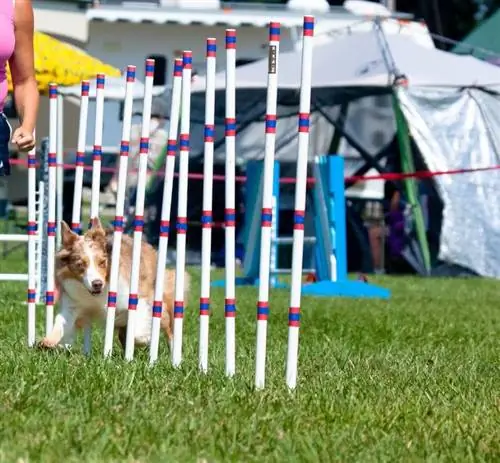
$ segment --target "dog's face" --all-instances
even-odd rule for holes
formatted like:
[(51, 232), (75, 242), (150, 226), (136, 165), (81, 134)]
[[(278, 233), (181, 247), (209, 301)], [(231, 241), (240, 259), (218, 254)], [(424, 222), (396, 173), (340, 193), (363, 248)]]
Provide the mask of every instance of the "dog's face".
[(73, 279), (77, 280), (83, 284), (90, 294), (96, 296), (100, 295), (104, 291), (107, 279), (110, 256), (108, 254), (106, 235), (99, 219), (92, 219), (91, 228), (82, 236), (76, 235), (63, 220), (61, 224), (62, 228), (62, 249), (57, 253), (56, 262), (57, 274), (60, 279)]

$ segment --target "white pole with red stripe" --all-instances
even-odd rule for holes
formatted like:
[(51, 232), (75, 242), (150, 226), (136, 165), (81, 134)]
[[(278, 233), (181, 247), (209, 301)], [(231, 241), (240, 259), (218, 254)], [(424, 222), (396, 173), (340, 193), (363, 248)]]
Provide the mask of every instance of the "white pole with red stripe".
[(265, 385), (267, 326), (269, 311), (269, 293), (271, 248), (273, 217), (273, 200), (275, 145), (276, 137), (278, 83), (278, 63), (280, 36), (280, 24), (272, 21), (269, 26), (268, 71), (267, 100), (265, 126), (265, 145), (263, 179), (262, 207), (261, 222), (261, 242), (259, 276), (259, 284), (257, 310), (257, 330), (256, 353), (255, 387), (261, 390)]
[[(99, 217), (101, 172), (102, 156), (102, 143), (104, 123), (104, 98), (105, 78), (105, 74), (97, 74), (96, 79), (95, 121), (92, 170), (91, 200), (90, 213), (90, 219)], [(84, 333), (84, 353), (89, 355), (91, 347), (91, 326), (89, 322), (86, 322)]]
[(192, 51), (183, 51), (183, 58), (182, 88), (181, 97), (181, 115), (179, 169), (178, 192), (177, 229), (176, 263), (174, 309), (174, 334), (172, 356), (172, 362), (174, 367), (178, 367), (182, 360), (183, 323), (185, 299), (185, 273), (187, 218), (188, 185), (189, 163), (190, 112), (191, 98), (192, 56)]
[(144, 208), (147, 174), (152, 103), (152, 98), (155, 60), (151, 59), (147, 59), (145, 69), (145, 84), (142, 117), (138, 177), (136, 189), (135, 217), (134, 226), (132, 260), (129, 291), (128, 316), (126, 336), (125, 357), (127, 361), (133, 360), (135, 343), (135, 328), (137, 308), (139, 301), (138, 297), (139, 287), (141, 252), (142, 239), (144, 226)]
[[(64, 103), (63, 96), (58, 93), (57, 102), (58, 107), (57, 112), (57, 138), (56, 157), (57, 163), (56, 186), (56, 223), (59, 224), (63, 218), (63, 206), (64, 184), (64, 132), (63, 128), (64, 114)], [(62, 242), (62, 235), (60, 227), (56, 227), (56, 249), (60, 249)]]
[(211, 248), (212, 224), (213, 180), (214, 147), (215, 91), (216, 59), (216, 38), (208, 38), (206, 45), (206, 83), (205, 106), (204, 151), (203, 191), (202, 230), (201, 286), (199, 315), (200, 319), (199, 346), (199, 366), (201, 371), (206, 373), (208, 369), (209, 327), (210, 305)]
[[(77, 146), (73, 201), (72, 218), (71, 228), (75, 233), (80, 234), (82, 230), (81, 223), (81, 207), (83, 186), (84, 164), (84, 160), (86, 143), (88, 120), (89, 92), (90, 82), (86, 80), (81, 82), (81, 94), (80, 105), (79, 124)], [(91, 350), (91, 324), (87, 322), (84, 329), (84, 343), (83, 350), (85, 354), (89, 354)]]
[(136, 66), (128, 65), (126, 75), (126, 83), (124, 109), (122, 131), (122, 140), (120, 146), (120, 155), (118, 177), (118, 185), (114, 225), (113, 242), (107, 304), (106, 311), (106, 321), (104, 347), (104, 357), (110, 356), (112, 352), (117, 295), (119, 279), (120, 258), (122, 237), (124, 228), (124, 210), (128, 168), (129, 145), (130, 139), (132, 115), (133, 103), (133, 93), (135, 80)]
[(54, 319), (54, 299), (55, 277), (55, 257), (56, 235), (56, 193), (57, 159), (57, 97), (58, 89), (57, 84), (49, 84), (49, 142), (48, 165), (48, 197), (47, 246), (47, 274), (46, 297), (46, 322), (45, 326), (46, 336), (52, 331)]
[(34, 346), (36, 339), (36, 316), (37, 282), (36, 268), (37, 230), (41, 228), (41, 222), (37, 228), (36, 205), (36, 145), (28, 154), (28, 224), (27, 228), (28, 240), (28, 292), (27, 296), (28, 308), (28, 347)]
[(76, 159), (75, 178), (71, 228), (75, 233), (80, 234), (81, 232), (81, 208), (84, 170), (84, 161), (86, 141), (87, 131), (88, 112), (89, 100), (89, 81), (85, 80), (81, 82), (81, 94), (80, 105), (79, 124)]
[(307, 180), (307, 173), (309, 146), (310, 109), (311, 97), (312, 65), (314, 28), (314, 16), (305, 16), (303, 24), (303, 40), (301, 74), (301, 84), (299, 110), (298, 133), (299, 140), (296, 177), (295, 202), (292, 257), (291, 286), (288, 322), (289, 327), (286, 372), (286, 383), (291, 390), (296, 388), (297, 379), (301, 294), (304, 236), (304, 226)]
[(91, 198), (91, 205), (90, 218), (97, 218), (99, 214), (100, 191), (101, 175), (102, 145), (104, 118), (104, 96), (105, 78), (104, 74), (97, 74), (96, 81), (95, 124), (94, 141), (93, 152), (92, 177)]
[(170, 113), (170, 121), (167, 148), (167, 157), (165, 167), (164, 187), (163, 192), (158, 251), (157, 258), (157, 266), (155, 288), (155, 294), (152, 313), (152, 326), (150, 350), (150, 364), (154, 364), (157, 360), (158, 356), (159, 342), (163, 307), (164, 279), (167, 256), (170, 227), (170, 220), (175, 164), (177, 149), (177, 141), (180, 110), (183, 66), (182, 59), (175, 59), (173, 77)]
[(236, 124), (236, 84), (235, 80), (236, 68), (236, 30), (227, 28), (225, 37), (226, 53), (226, 67), (225, 124), (225, 145), (226, 149), (225, 170), (225, 314), (226, 336), (226, 375), (230, 377), (234, 376), (236, 365), (236, 344), (235, 321), (236, 316), (235, 271), (235, 221), (236, 217), (235, 202), (235, 174), (236, 152), (235, 146)]

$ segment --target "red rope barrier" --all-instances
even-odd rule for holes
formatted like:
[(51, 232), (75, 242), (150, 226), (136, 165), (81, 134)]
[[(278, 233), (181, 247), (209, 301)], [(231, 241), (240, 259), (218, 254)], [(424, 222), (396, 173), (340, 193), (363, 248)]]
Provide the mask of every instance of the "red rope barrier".
[[(382, 180), (397, 181), (409, 178), (423, 179), (446, 175), (452, 175), (499, 170), (500, 170), (500, 165), (494, 165), (491, 166), (445, 170), (441, 171), (417, 171), (413, 173), (399, 173), (395, 172), (361, 176), (349, 176), (345, 177), (345, 181), (352, 182), (365, 182), (371, 180)], [(284, 177), (279, 179), (281, 184), (295, 184), (295, 178), (289, 177)], [(27, 167), (27, 161), (18, 159), (11, 159), (11, 164)], [(188, 178), (195, 180), (203, 180), (203, 174), (199, 173), (189, 173)], [(105, 173), (115, 173), (118, 169), (111, 167), (102, 167), (101, 171)], [(75, 170), (76, 166), (72, 164), (61, 164), (65, 170)], [(214, 181), (225, 181), (225, 175), (213, 175)], [(246, 181), (246, 176), (236, 176), (236, 182), (242, 183)], [(163, 172), (158, 172), (148, 171), (149, 175), (164, 176)], [(315, 182), (313, 177), (308, 177), (308, 184), (312, 186)], [(83, 166), (84, 170), (88, 171), (92, 171), (92, 166)], [(130, 172), (137, 173), (135, 169)], [(173, 174), (178, 178), (178, 173)]]

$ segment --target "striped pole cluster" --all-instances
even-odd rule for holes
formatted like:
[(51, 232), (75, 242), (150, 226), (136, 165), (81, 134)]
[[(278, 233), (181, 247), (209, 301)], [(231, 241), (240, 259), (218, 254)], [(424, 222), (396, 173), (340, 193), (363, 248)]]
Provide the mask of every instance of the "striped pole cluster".
[(118, 186), (114, 224), (113, 243), (112, 251), (108, 297), (106, 312), (106, 322), (104, 348), (104, 357), (110, 356), (112, 352), (115, 316), (119, 275), (121, 244), (124, 227), (124, 210), (127, 179), (129, 148), (133, 103), (133, 94), (135, 79), (136, 67), (130, 65), (127, 67), (124, 111), (122, 129), (122, 140), (120, 146), (120, 154), (118, 180)]
[(211, 257), (212, 218), (213, 184), (214, 144), (215, 132), (215, 87), (216, 65), (216, 39), (208, 38), (206, 44), (206, 81), (205, 104), (204, 151), (203, 196), (203, 205), (201, 221), (202, 227), (201, 289), (199, 315), (199, 366), (201, 371), (205, 373), (208, 371), (209, 320), (210, 312), (210, 291)]
[(314, 27), (314, 17), (305, 15), (303, 26), (303, 40), (301, 74), (301, 82), (298, 129), (298, 157), (297, 162), (293, 237), (292, 260), (291, 287), (288, 321), (289, 327), (286, 372), (286, 385), (291, 389), (296, 388), (297, 375), (301, 294), (304, 235), (304, 226), (307, 180), (307, 171), (309, 146), (310, 105), (312, 78), (312, 62)]
[[(176, 231), (177, 237), (172, 356), (173, 367), (179, 367), (182, 361), (183, 327), (186, 281), (185, 281), (191, 98), (192, 52), (184, 50), (182, 60), (176, 58), (174, 66), (169, 128), (154, 296), (151, 327), (150, 364), (157, 362), (162, 318), (165, 277), (176, 154), (179, 145), (179, 177)], [(265, 145), (261, 219), (261, 248), (260, 252), (255, 373), (255, 389), (264, 389), (266, 372), (267, 324), (270, 312), (269, 304), (271, 261), (276, 250), (273, 246), (273, 228), (276, 223), (278, 207), (275, 196), (275, 151), (276, 145), (280, 24), (272, 21), (269, 25), (268, 76), (265, 127)], [(297, 377), (305, 213), (309, 143), (314, 17), (304, 16), (296, 182), (290, 301), (288, 315), (289, 322), (286, 373), (286, 385), (292, 390), (296, 388)], [(236, 136), (236, 30), (227, 28), (225, 39), (226, 58), (225, 127), (225, 344), (225, 372), (228, 377), (234, 376), (236, 368), (236, 280), (235, 237), (236, 207), (235, 196)], [(199, 369), (204, 373), (208, 372), (213, 185), (215, 122), (216, 40), (210, 37), (206, 43), (206, 71), (202, 224), (202, 261), (199, 318)], [(136, 317), (139, 300), (140, 263), (143, 232), (154, 71), (154, 60), (147, 59), (135, 215), (125, 356), (126, 360), (133, 360)], [(128, 65), (118, 175), (118, 187), (114, 227), (104, 346), (104, 356), (109, 357), (112, 351), (117, 300), (123, 296), (118, 294), (121, 245), (124, 228), (124, 215), (136, 67)], [(55, 275), (57, 138), (58, 124), (57, 85), (51, 84), (49, 89), (50, 115), (48, 174), (46, 334), (53, 328)], [(36, 263), (35, 255), (37, 239), (35, 150), (28, 154), (29, 197), (28, 202), (28, 346), (35, 343)], [(82, 81), (72, 225), (75, 233), (82, 233), (81, 208), (85, 143), (88, 121), (89, 81)], [(91, 219), (98, 217), (104, 107), (104, 75), (97, 74), (95, 133), (93, 160)]]
[(95, 127), (93, 153), (92, 176), (91, 204), (90, 219), (99, 217), (99, 205), (100, 189), (101, 171), (102, 149), (102, 144), (104, 116), (104, 98), (105, 78), (104, 74), (97, 74), (96, 81), (96, 95), (95, 118)]
[(36, 267), (37, 229), (36, 204), (36, 146), (28, 154), (28, 222), (27, 226), (28, 242), (28, 292), (27, 296), (28, 312), (28, 324), (27, 328), (28, 336), (28, 347), (34, 346), (36, 339), (36, 280), (37, 282)]
[(52, 331), (54, 318), (54, 300), (55, 278), (55, 256), (56, 234), (56, 188), (57, 166), (57, 99), (58, 89), (57, 84), (49, 84), (49, 142), (48, 165), (48, 211), (47, 234), (47, 276), (46, 299), (46, 319), (45, 330), (47, 335)]
[(167, 146), (167, 156), (165, 166), (165, 171), (160, 226), (159, 241), (157, 259), (157, 267), (154, 300), (152, 314), (152, 327), (150, 351), (150, 364), (154, 364), (157, 360), (158, 356), (159, 341), (163, 306), (164, 279), (170, 230), (170, 221), (174, 175), (175, 164), (177, 149), (178, 128), (180, 111), (183, 63), (181, 59), (176, 59), (174, 63), (173, 79), (171, 99), (169, 132)]
[(181, 114), (179, 168), (178, 193), (177, 228), (176, 266), (175, 281), (174, 312), (174, 334), (172, 356), (173, 367), (178, 367), (182, 360), (183, 323), (185, 298), (185, 282), (187, 214), (189, 159), (190, 148), (189, 144), (190, 134), (191, 77), (192, 77), (192, 51), (183, 51), (183, 58), (182, 84), (181, 101)]
[(235, 271), (235, 249), (236, 245), (235, 222), (235, 175), (236, 149), (235, 145), (236, 123), (236, 30), (227, 28), (225, 37), (226, 59), (225, 132), (225, 146), (226, 150), (225, 169), (225, 314), (226, 336), (226, 376), (231, 377), (235, 374), (236, 344), (235, 321), (236, 316)]
[(79, 124), (76, 159), (75, 178), (73, 204), (71, 229), (76, 233), (81, 234), (81, 208), (83, 181), (84, 169), (84, 159), (86, 142), (88, 117), (89, 95), (89, 81), (85, 80), (81, 82), (81, 94), (80, 105)]
[(266, 112), (265, 125), (265, 146), (263, 180), (261, 224), (261, 245), (259, 275), (259, 284), (257, 310), (257, 330), (255, 384), (257, 389), (263, 388), (265, 384), (267, 329), (267, 325), (269, 313), (269, 292), (271, 248), (273, 217), (274, 166), (277, 116), (278, 72), (278, 63), (280, 36), (280, 24), (272, 21), (269, 26), (268, 71)]
[(126, 336), (125, 359), (131, 361), (134, 354), (136, 313), (138, 302), (141, 252), (141, 248), (144, 225), (144, 208), (148, 161), (152, 103), (154, 72), (155, 61), (147, 58), (145, 68), (145, 84), (140, 145), (138, 177), (136, 189), (135, 217), (134, 224), (133, 245), (130, 281), (130, 291), (128, 305), (128, 318)]

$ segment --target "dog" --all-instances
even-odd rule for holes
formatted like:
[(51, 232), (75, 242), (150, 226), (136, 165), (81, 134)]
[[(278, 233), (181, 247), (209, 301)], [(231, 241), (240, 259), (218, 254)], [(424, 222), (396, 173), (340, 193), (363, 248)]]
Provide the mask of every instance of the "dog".
[[(55, 317), (53, 329), (38, 345), (42, 348), (55, 348), (59, 346), (72, 346), (74, 339), (75, 331), (88, 323), (97, 320), (103, 322), (106, 318), (113, 240), (113, 230), (103, 228), (99, 219), (93, 218), (89, 230), (82, 236), (73, 232), (65, 221), (61, 221), (62, 235), (62, 246), (55, 257), (55, 281), (60, 293), (60, 311)], [(138, 299), (134, 342), (137, 347), (150, 345), (151, 337), (152, 313), (156, 275), (157, 251), (149, 244), (142, 240), (140, 266)], [(125, 348), (128, 313), (129, 286), (132, 263), (133, 240), (129, 235), (122, 235), (116, 304), (115, 325), (121, 345)], [(161, 328), (167, 338), (170, 347), (173, 339), (173, 322), (175, 270), (165, 269)], [(186, 271), (185, 276), (185, 301), (189, 291), (190, 277)]]

